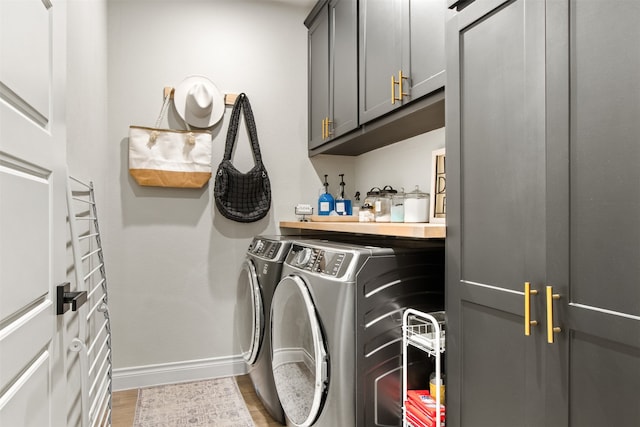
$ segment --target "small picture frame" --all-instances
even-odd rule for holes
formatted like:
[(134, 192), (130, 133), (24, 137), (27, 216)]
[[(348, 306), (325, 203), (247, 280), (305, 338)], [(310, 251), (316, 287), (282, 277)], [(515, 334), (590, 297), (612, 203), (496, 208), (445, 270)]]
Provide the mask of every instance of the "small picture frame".
[(430, 223), (443, 224), (446, 222), (446, 188), (445, 149), (443, 148), (432, 152), (432, 165), (431, 188), (430, 219)]

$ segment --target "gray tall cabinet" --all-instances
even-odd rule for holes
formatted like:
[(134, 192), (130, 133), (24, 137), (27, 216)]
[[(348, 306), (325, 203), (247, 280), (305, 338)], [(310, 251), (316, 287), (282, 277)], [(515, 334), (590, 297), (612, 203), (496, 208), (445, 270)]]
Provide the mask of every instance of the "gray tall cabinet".
[(640, 27), (640, 0), (613, 2), (602, 0), (480, 0), (462, 3), (449, 0), (451, 6), (459, 5), (457, 14), (447, 24), (446, 150), (447, 156), (447, 427), (632, 426), (640, 426)]

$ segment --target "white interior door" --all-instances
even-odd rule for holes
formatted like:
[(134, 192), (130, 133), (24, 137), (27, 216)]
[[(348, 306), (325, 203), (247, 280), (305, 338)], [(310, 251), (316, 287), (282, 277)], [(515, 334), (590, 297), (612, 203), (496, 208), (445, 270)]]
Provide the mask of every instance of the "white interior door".
[(56, 317), (56, 286), (65, 280), (65, 253), (66, 230), (65, 183), (66, 179), (64, 98), (66, 58), (66, 2), (55, 0), (0, 0), (0, 426), (65, 426), (65, 394), (64, 355), (66, 349), (62, 348), (62, 316)]

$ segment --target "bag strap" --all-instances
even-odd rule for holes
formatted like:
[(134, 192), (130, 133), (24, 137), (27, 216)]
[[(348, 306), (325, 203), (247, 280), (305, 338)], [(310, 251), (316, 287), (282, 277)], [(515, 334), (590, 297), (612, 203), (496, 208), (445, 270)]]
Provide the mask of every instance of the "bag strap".
[(261, 153), (260, 151), (255, 122), (251, 107), (248, 99), (245, 93), (238, 94), (238, 96), (234, 104), (228, 129), (223, 160), (231, 160), (231, 157), (234, 146), (237, 139), (237, 134), (240, 118), (241, 111), (243, 111), (248, 132), (256, 165), (262, 165)]
[(159, 128), (161, 122), (164, 117), (166, 116), (167, 112), (170, 102), (170, 98), (169, 94), (166, 94), (164, 98), (163, 104), (160, 112), (155, 124), (155, 128)]
[[(160, 126), (161, 122), (164, 117), (166, 117), (169, 106), (171, 102), (171, 94), (169, 93), (164, 96), (163, 104), (160, 112), (155, 124), (155, 127), (157, 130)], [(188, 123), (184, 119), (185, 128), (191, 132), (191, 128)]]

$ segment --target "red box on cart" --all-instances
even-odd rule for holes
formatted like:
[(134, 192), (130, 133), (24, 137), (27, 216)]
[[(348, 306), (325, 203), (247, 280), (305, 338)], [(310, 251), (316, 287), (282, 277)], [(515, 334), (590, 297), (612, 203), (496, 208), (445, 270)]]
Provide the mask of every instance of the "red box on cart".
[[(422, 410), (429, 416), (434, 419), (436, 418), (436, 403), (435, 399), (431, 396), (428, 390), (408, 390), (407, 393), (408, 400), (412, 402), (416, 406)], [(441, 420), (444, 420), (446, 412), (446, 408), (445, 405), (440, 405)]]

